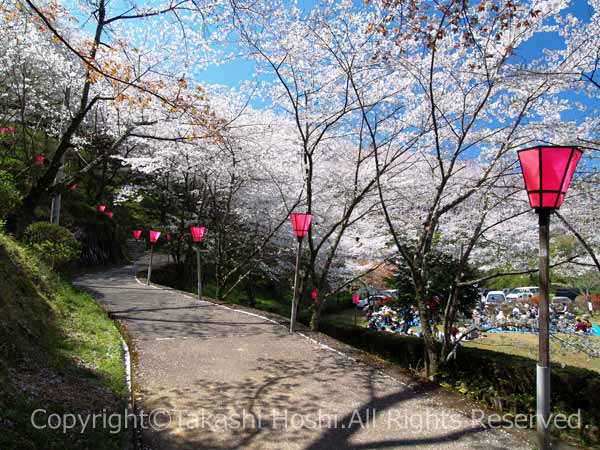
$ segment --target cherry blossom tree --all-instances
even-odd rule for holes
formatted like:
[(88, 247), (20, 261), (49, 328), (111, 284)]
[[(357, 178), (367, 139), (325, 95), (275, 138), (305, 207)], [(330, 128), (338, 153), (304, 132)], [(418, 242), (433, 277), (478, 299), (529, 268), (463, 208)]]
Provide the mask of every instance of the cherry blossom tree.
[[(466, 217), (456, 211), (477, 211), (476, 217), (465, 223), (470, 238), (463, 244), (462, 260), (467, 261), (477, 242), (497, 224), (506, 223), (512, 217), (522, 217), (518, 208), (507, 211), (499, 217), (491, 212), (508, 206), (506, 199), (515, 194), (514, 186), (505, 185), (504, 180), (516, 170), (515, 150), (537, 142), (570, 142), (574, 136), (584, 136), (575, 124), (562, 123), (560, 113), (570, 108), (570, 103), (557, 101), (557, 96), (567, 85), (537, 74), (537, 69), (562, 75), (572, 70), (570, 52), (557, 53), (542, 61), (523, 62), (518, 56), (530, 38), (539, 32), (549, 30), (549, 21), (566, 6), (566, 2), (543, 3), (484, 2), (472, 5), (454, 1), (440, 2), (376, 2), (378, 15), (372, 18), (372, 30), (390, 41), (375, 57), (403, 67), (407, 76), (414, 80), (413, 95), (428, 107), (422, 120), (432, 130), (414, 146), (414, 156), (421, 166), (431, 174), (407, 192), (419, 192), (418, 204), (410, 207), (398, 201), (399, 188), (393, 189), (393, 181), (381, 176), (378, 185), (386, 220), (398, 250), (407, 263), (412, 273), (427, 352), (428, 374), (435, 375), (441, 360), (425, 296), (428, 273), (428, 255), (438, 243), (438, 235), (453, 217)], [(453, 314), (451, 300), (447, 306), (446, 336)], [(413, 211), (411, 223), (406, 227), (407, 208)], [(459, 290), (462, 280), (457, 280), (455, 288)]]
[[(148, 110), (162, 108), (161, 116), (180, 114), (206, 124), (211, 120), (205, 108), (203, 93), (189, 90), (183, 76), (186, 67), (176, 65), (171, 69), (180, 73), (164, 71), (165, 58), (158, 45), (162, 43), (165, 53), (173, 48), (155, 39), (145, 47), (138, 45), (140, 37), (131, 32), (134, 21), (145, 21), (146, 35), (151, 33), (149, 20), (158, 20), (164, 33), (171, 31), (171, 27), (182, 22), (178, 10), (193, 7), (193, 3), (121, 11), (111, 11), (119, 7), (101, 1), (69, 5), (69, 9), (57, 3), (7, 2), (3, 13), (4, 27), (12, 31), (3, 35), (6, 66), (5, 73), (12, 76), (5, 86), (13, 85), (5, 102), (4, 119), (20, 123), (18, 145), (26, 145), (38, 128), (46, 135), (48, 144), (47, 164), (31, 183), (23, 199), (21, 208), (12, 215), (11, 226), (18, 234), (33, 218), (35, 210), (47, 193), (63, 189), (65, 179), (62, 173), (67, 152), (86, 143), (86, 130), (101, 131), (112, 138), (111, 151), (93, 156), (82, 170), (86, 171), (119, 150), (120, 145), (139, 127), (157, 123), (157, 115), (147, 114)], [(78, 18), (68, 12), (77, 8), (82, 16), (88, 13), (85, 26), (78, 27)], [(197, 41), (199, 37), (187, 33), (186, 38)]]
[[(380, 171), (400, 173), (403, 166), (402, 156), (410, 145), (420, 138), (421, 130), (412, 128), (413, 124), (399, 120), (400, 103), (396, 100), (404, 86), (398, 74), (383, 67), (369, 67), (376, 41), (365, 33), (369, 22), (349, 3), (322, 2), (308, 12), (287, 4), (249, 6), (238, 3), (234, 5), (236, 31), (240, 37), (242, 46), (248, 49), (248, 57), (257, 61), (259, 72), (267, 79), (264, 95), (268, 95), (270, 108), (295, 125), (295, 147), (300, 159), (291, 175), (303, 181), (299, 191), (306, 211), (316, 218), (308, 237), (308, 267), (302, 280), (300, 292), (303, 286), (318, 289), (320, 294), (313, 306), (311, 328), (318, 328), (321, 311), (327, 299), (346, 283), (336, 281), (334, 275), (343, 264), (343, 258), (358, 250), (357, 241), (369, 242), (371, 237), (380, 241), (385, 240), (377, 227), (361, 234), (359, 223), (376, 214), (379, 202), (374, 194), (378, 175), (374, 169), (376, 151), (386, 152), (386, 161), (380, 167)], [(371, 146), (361, 108), (377, 115), (377, 136), (382, 138), (375, 149)], [(369, 257), (384, 255), (386, 245), (372, 245)]]

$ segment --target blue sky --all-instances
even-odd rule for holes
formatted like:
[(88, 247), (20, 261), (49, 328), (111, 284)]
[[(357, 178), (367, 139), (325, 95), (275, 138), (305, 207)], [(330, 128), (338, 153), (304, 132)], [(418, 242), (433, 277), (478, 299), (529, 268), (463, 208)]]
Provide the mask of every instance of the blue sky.
[[(225, 64), (209, 66), (206, 70), (196, 71), (193, 75), (197, 82), (205, 84), (217, 84), (236, 88), (241, 82), (252, 79), (255, 71), (255, 62), (245, 59), (236, 59)], [(544, 49), (557, 49), (560, 45), (560, 41), (554, 33), (538, 33), (520, 50), (518, 56), (522, 57), (527, 60), (540, 56)], [(592, 12), (586, 0), (572, 0), (570, 5), (563, 14), (571, 13), (585, 22), (589, 22)], [(71, 10), (84, 26), (92, 33), (93, 27), (91, 21), (76, 12), (76, 7)], [(317, 4), (319, 0), (297, 0), (300, 7), (307, 12)], [(111, 6), (112, 11), (119, 10), (121, 4), (123, 12), (132, 6), (124, 0), (115, 0)], [(357, 7), (362, 7), (364, 0), (355, 0)], [(149, 0), (147, 6), (154, 2)]]
[[(231, 87), (235, 87), (245, 80), (251, 80), (254, 74), (255, 68), (255, 62), (248, 60), (238, 59), (223, 65), (210, 67), (203, 71), (194, 74), (197, 81), (201, 83), (212, 84), (220, 84)], [(559, 49), (561, 44), (560, 40), (555, 33), (539, 33), (532, 37), (523, 48), (520, 49), (519, 56), (527, 60), (541, 56), (543, 53), (544, 49), (554, 50)], [(564, 15), (570, 13), (577, 17), (585, 22), (590, 21), (592, 11), (586, 0), (573, 0), (570, 6), (564, 11)], [(300, 0), (300, 3), (307, 11), (317, 3), (315, 0)]]

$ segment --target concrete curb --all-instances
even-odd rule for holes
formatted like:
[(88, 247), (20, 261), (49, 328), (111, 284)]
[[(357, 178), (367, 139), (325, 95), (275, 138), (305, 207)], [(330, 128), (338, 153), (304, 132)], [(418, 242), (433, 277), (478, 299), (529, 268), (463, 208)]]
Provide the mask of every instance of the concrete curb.
[[(133, 392), (132, 378), (131, 355), (128, 345), (119, 327), (118, 327), (121, 340), (123, 362), (125, 367), (125, 380), (128, 392), (127, 405), (127, 417), (128, 425), (127, 430), (128, 438), (123, 446), (125, 450), (138, 450), (136, 435), (136, 432), (130, 419), (130, 415), (132, 414), (136, 415)], [(113, 322), (116, 322), (113, 318)]]

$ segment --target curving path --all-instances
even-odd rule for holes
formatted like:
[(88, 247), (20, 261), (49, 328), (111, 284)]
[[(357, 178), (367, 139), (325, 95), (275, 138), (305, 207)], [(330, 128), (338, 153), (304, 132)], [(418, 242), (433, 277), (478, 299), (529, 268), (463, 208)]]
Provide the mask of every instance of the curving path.
[[(290, 335), (285, 327), (264, 318), (192, 298), (180, 292), (142, 284), (134, 278), (135, 265), (80, 276), (76, 284), (94, 292), (103, 306), (127, 327), (137, 353), (134, 381), (138, 389), (138, 404), (147, 413), (153, 412), (152, 419), (144, 422), (154, 424), (143, 432), (143, 441), (146, 448), (157, 450), (204, 449), (306, 449), (356, 450), (377, 449), (530, 449), (534, 446), (516, 435), (497, 430), (487, 430), (458, 410), (448, 405), (448, 394), (436, 392), (432, 387), (412, 386), (408, 380), (395, 380), (374, 369), (299, 335)], [(458, 405), (464, 400), (450, 396)]]

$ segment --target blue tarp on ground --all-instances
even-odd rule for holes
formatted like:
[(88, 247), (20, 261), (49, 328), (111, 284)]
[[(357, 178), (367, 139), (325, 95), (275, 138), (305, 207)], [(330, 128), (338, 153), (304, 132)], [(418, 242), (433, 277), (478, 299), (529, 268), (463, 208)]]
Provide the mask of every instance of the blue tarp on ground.
[[(516, 330), (507, 330), (496, 328), (492, 328), (484, 331), (484, 332), (489, 333), (532, 333), (537, 334), (537, 331), (530, 330), (526, 329)], [(592, 331), (591, 335), (596, 336), (600, 336), (600, 328), (596, 325), (592, 325)], [(553, 332), (552, 329), (551, 332)]]

